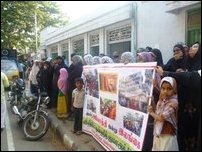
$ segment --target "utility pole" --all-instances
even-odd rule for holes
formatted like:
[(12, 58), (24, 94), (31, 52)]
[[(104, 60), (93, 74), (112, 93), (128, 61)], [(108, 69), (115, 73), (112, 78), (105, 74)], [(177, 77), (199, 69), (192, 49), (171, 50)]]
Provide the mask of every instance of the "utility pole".
[(36, 49), (35, 51), (36, 53), (38, 48), (37, 35), (37, 14), (35, 9), (35, 39), (36, 43), (35, 41), (36, 45)]

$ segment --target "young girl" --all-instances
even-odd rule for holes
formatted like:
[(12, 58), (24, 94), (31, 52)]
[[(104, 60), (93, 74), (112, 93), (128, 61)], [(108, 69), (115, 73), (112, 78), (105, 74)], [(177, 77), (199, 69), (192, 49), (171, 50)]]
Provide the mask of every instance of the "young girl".
[(83, 107), (84, 101), (85, 91), (83, 87), (84, 83), (83, 84), (83, 79), (81, 78), (76, 78), (75, 81), (76, 89), (73, 90), (72, 95), (72, 100), (73, 104), (72, 102), (73, 107), (72, 111), (74, 111), (75, 120), (74, 121), (74, 128), (73, 132), (77, 134), (78, 135), (80, 135), (82, 132), (82, 123), (83, 111)]
[(161, 80), (160, 87), (160, 93), (159, 100), (156, 107), (156, 111), (155, 112), (153, 111), (152, 106), (148, 106), (148, 110), (149, 114), (153, 117), (155, 121), (154, 125), (154, 129), (153, 133), (154, 135), (152, 151), (179, 151), (178, 146), (176, 134), (177, 130), (177, 112), (178, 108), (177, 91), (177, 85), (175, 79), (171, 77), (165, 77)]
[(60, 71), (60, 73), (57, 84), (59, 89), (58, 97), (57, 108), (57, 117), (60, 118), (67, 118), (67, 102), (68, 96), (67, 98), (68, 86), (68, 80), (67, 82), (68, 77), (68, 73), (66, 69), (65, 68), (61, 68)]

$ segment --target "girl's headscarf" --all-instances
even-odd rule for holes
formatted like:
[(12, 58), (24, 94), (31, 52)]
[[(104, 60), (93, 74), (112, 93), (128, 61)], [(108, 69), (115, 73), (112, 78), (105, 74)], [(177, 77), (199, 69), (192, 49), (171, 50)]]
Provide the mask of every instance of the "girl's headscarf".
[(106, 56), (105, 56), (101, 58), (101, 64), (114, 63), (112, 59), (110, 57)]
[(163, 82), (168, 82), (172, 87), (176, 95), (177, 93), (177, 84), (175, 79), (171, 77), (164, 77), (161, 81), (160, 86), (160, 88)]
[(67, 94), (68, 84), (67, 80), (68, 76), (68, 73), (66, 69), (65, 68), (61, 68), (60, 71), (60, 73), (58, 81), (58, 87), (61, 92), (65, 95)]
[(84, 60), (84, 64), (87, 65), (92, 65), (93, 64), (92, 61), (93, 58), (91, 54), (86, 54), (86, 56), (85, 54), (83, 58)]
[(98, 56), (94, 56), (92, 60), (94, 66), (95, 65), (102, 63), (101, 62), (101, 57)]
[[(169, 113), (170, 109), (171, 108), (175, 109), (175, 112), (171, 114), (169, 114), (170, 116), (165, 118), (166, 120), (167, 121), (172, 124), (172, 125), (175, 129), (176, 132), (177, 130), (177, 112), (178, 108), (177, 91), (177, 84), (174, 78), (170, 77), (165, 77), (161, 80), (161, 84), (160, 84), (161, 86), (163, 82), (167, 82), (171, 85), (174, 90), (175, 94), (170, 97), (167, 99), (166, 100), (161, 97), (161, 93), (160, 95), (159, 102), (157, 104), (155, 113), (158, 115), (166, 114)], [(164, 125), (165, 121), (161, 121), (155, 120), (154, 132), (154, 136), (155, 135), (159, 136), (161, 134), (163, 127), (163, 123)], [(165, 108), (166, 105), (170, 105), (168, 106)]]
[(122, 53), (120, 62), (123, 63), (127, 64), (128, 63), (134, 63), (135, 61), (135, 60), (134, 56), (132, 52), (125, 52), (123, 53)]

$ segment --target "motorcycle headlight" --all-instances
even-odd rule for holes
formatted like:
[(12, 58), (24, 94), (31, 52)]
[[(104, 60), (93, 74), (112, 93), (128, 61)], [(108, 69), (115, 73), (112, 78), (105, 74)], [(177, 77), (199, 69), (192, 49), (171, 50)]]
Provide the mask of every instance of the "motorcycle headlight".
[(45, 97), (44, 102), (46, 104), (48, 104), (50, 101), (50, 97)]

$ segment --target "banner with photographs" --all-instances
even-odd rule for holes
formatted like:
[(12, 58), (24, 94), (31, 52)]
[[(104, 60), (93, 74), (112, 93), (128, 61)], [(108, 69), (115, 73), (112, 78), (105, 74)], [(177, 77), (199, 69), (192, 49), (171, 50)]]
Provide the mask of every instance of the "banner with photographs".
[(138, 151), (142, 150), (143, 143), (148, 119), (147, 108), (151, 101), (150, 101), (152, 94), (153, 87), (152, 82), (154, 77), (156, 62), (150, 62), (148, 63), (133, 63), (125, 65), (121, 64), (106, 64), (91, 66), (84, 66), (83, 73), (83, 77), (85, 85), (86, 96), (85, 97), (83, 115), (83, 131), (93, 136), (106, 150), (113, 151)]

